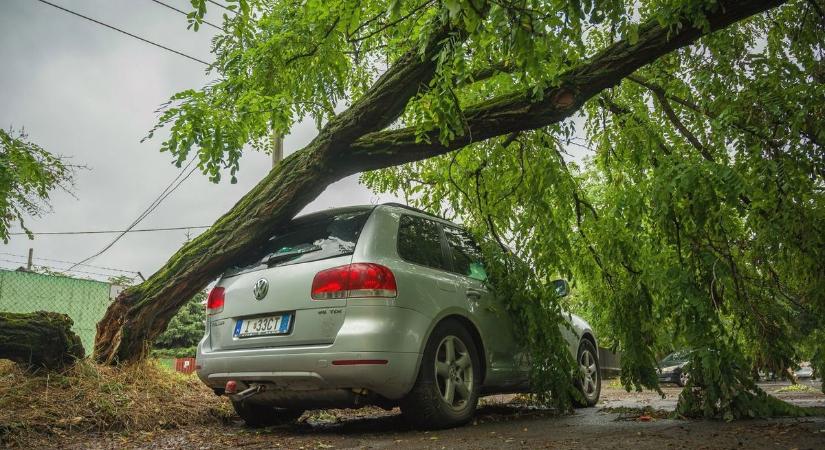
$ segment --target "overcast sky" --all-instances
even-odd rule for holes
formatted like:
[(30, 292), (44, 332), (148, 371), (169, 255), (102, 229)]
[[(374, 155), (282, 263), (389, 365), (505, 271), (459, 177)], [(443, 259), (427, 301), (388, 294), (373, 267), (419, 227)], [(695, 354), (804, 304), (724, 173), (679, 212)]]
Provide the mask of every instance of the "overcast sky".
[[(156, 122), (156, 108), (179, 90), (201, 87), (208, 79), (204, 66), (34, 0), (0, 0), (0, 127), (25, 128), (31, 140), (51, 152), (69, 157), (72, 163), (89, 167), (77, 172), (74, 197), (57, 191), (51, 201), (53, 212), (25, 221), (34, 232), (124, 229), (145, 209), (180, 170), (172, 164), (170, 155), (158, 152), (163, 133), (142, 144), (138, 142)], [(186, 18), (150, 0), (48, 0), (56, 4), (209, 62), (209, 48), (214, 29), (205, 26), (197, 33), (186, 29)], [(213, 184), (197, 171), (137, 228), (210, 225), (265, 175), (270, 167), (270, 156), (249, 151), (242, 158), (237, 184)], [(159, 268), (186, 238), (182, 231), (129, 234), (89, 264), (143, 272), (147, 276)], [(32, 240), (16, 235), (0, 252), (0, 267), (15, 268), (24, 263), (23, 257), (31, 246), (35, 257), (77, 262), (97, 252), (114, 237), (110, 235), (78, 235), (70, 236), (39, 236)], [(310, 211), (336, 206), (398, 200), (389, 195), (376, 196), (350, 177), (332, 186), (306, 209)], [(301, 123), (285, 141), (286, 155), (308, 143), (317, 134), (313, 123)], [(163, 0), (188, 12), (187, 0)], [(219, 25), (221, 19), (214, 6), (208, 18)], [(61, 268), (67, 265), (35, 259), (35, 263)], [(88, 272), (113, 273), (96, 268), (78, 267)]]

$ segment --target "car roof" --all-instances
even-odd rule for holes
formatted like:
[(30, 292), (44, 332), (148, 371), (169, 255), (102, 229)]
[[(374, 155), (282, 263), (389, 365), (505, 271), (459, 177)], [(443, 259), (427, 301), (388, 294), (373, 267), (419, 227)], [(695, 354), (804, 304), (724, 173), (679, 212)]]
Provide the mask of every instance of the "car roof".
[(378, 205), (379, 207), (398, 208), (406, 210), (428, 218), (433, 219), (441, 223), (457, 228), (463, 229), (462, 226), (442, 217), (428, 212), (421, 209), (410, 206), (400, 203), (393, 202), (389, 202)]
[(290, 226), (313, 221), (342, 214), (373, 210), (377, 208), (387, 208), (392, 209), (394, 208), (403, 209), (437, 221), (457, 228), (464, 229), (461, 225), (455, 223), (444, 218), (415, 207), (395, 202), (388, 202), (376, 205), (356, 205), (330, 208), (296, 217), (289, 222), (287, 226)]

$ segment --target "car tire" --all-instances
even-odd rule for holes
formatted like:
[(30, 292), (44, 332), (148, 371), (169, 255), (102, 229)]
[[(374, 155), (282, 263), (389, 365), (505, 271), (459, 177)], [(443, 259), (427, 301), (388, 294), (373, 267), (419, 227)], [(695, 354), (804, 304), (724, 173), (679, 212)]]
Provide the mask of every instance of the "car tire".
[(683, 370), (685, 369), (680, 369), (680, 370), (677, 381), (677, 385), (680, 387), (684, 387), (687, 383), (688, 379), (688, 374)]
[(478, 401), (482, 374), (481, 369), (481, 359), (472, 337), (464, 325), (455, 320), (448, 319), (438, 324), (431, 334), (424, 351), (415, 385), (400, 403), (402, 413), (408, 422), (417, 428), (430, 429), (447, 428), (462, 425), (470, 421), (474, 414)]
[(290, 409), (276, 408), (271, 406), (243, 401), (237, 402), (232, 400), (232, 405), (236, 412), (244, 421), (246, 425), (254, 428), (271, 426), (288, 423), (297, 419), (302, 415), (304, 411), (299, 409)]
[(576, 381), (576, 386), (582, 395), (582, 399), (574, 399), (573, 403), (577, 407), (591, 407), (595, 406), (599, 399), (601, 387), (601, 375), (598, 357), (598, 353), (593, 343), (586, 339), (582, 339), (577, 354), (577, 363), (581, 376)]

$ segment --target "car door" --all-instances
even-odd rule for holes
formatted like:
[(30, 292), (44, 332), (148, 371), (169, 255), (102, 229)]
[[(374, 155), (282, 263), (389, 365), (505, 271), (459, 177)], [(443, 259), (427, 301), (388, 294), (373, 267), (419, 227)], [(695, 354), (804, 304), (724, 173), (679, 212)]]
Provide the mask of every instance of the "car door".
[(451, 266), (451, 271), (455, 276), (460, 292), (464, 293), (468, 307), (480, 329), (480, 333), (485, 346), (487, 361), (487, 377), (484, 384), (488, 387), (507, 388), (523, 383), (523, 374), (518, 368), (518, 362), (523, 353), (517, 342), (511, 322), (504, 305), (496, 299), (495, 295), (487, 283), (487, 275), (483, 262), (481, 250), (469, 233), (459, 228), (443, 224), (444, 234)]
[(416, 215), (403, 214), (399, 218), (397, 241), (398, 260), (386, 262), (395, 275), (399, 292), (405, 293), (397, 298), (397, 305), (415, 310), (429, 317), (435, 317), (444, 307), (457, 306), (458, 285), (449, 270), (449, 263), (446, 257), (440, 225), (436, 221)]

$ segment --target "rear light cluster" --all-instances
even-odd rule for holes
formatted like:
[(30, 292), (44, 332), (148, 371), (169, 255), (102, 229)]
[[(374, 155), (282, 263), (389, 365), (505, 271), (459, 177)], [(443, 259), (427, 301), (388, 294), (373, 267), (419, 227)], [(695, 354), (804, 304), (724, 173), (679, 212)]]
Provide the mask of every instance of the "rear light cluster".
[(211, 290), (207, 300), (207, 314), (212, 315), (217, 314), (223, 311), (224, 307), (225, 299), (225, 287), (215, 287)]
[(323, 300), (342, 299), (354, 297), (366, 297), (393, 298), (397, 296), (397, 289), (395, 277), (390, 269), (381, 265), (372, 263), (353, 263), (343, 266), (336, 267), (322, 271), (316, 274), (313, 280), (311, 292), (311, 297), (316, 300)]

